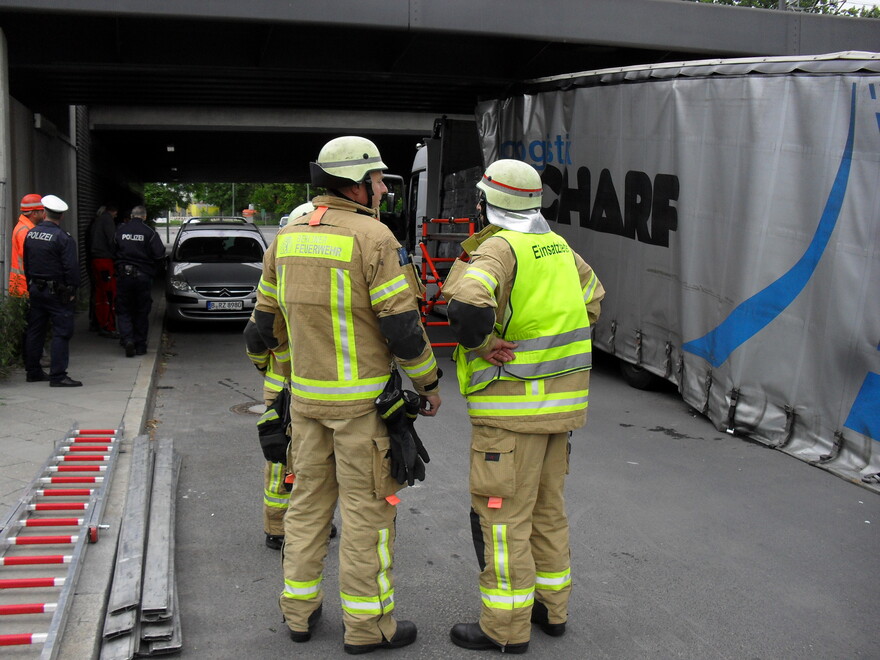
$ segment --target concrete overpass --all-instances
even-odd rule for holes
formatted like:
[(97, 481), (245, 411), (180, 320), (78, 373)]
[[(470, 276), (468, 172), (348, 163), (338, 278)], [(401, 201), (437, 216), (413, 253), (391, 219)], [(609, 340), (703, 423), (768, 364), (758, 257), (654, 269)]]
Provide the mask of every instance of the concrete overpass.
[(5, 252), (21, 194), (35, 190), (56, 192), (71, 198), (82, 224), (105, 196), (136, 195), (140, 182), (152, 181), (303, 181), (322, 141), (342, 133), (357, 132), (375, 137), (392, 169), (406, 171), (417, 140), (430, 132), (435, 116), (470, 116), (477, 101), (515, 92), (523, 80), (583, 70), (702, 58), (822, 53), (849, 50), (880, 51), (880, 22), (783, 11), (754, 10), (675, 0), (377, 0), (344, 1), (206, 0), (0, 0), (0, 109), (5, 120), (0, 127), (1, 236)]

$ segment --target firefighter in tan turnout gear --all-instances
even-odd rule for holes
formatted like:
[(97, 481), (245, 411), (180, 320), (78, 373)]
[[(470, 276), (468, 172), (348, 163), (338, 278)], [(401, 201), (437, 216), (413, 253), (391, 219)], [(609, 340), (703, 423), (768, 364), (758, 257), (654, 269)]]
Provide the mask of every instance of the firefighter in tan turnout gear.
[(285, 317), (290, 340), (293, 445), (298, 445), (292, 466), (295, 479), (285, 520), (283, 556), (284, 589), (279, 602), (293, 641), (308, 642), (321, 613), (323, 597), (323, 568), (333, 513), (338, 501), (344, 530), (339, 545), (339, 584), (344, 626), (344, 651), (353, 654), (406, 646), (415, 640), (417, 632), (413, 622), (394, 620), (395, 599), (392, 574), (398, 482), (391, 477), (391, 437), (374, 403), (386, 390), (393, 362), (413, 381), (422, 415), (434, 416), (441, 405), (436, 361), (418, 314), (415, 271), (392, 233), (377, 219), (380, 200), (387, 189), (382, 181), (385, 166), (375, 145), (364, 137), (348, 136), (328, 141), (311, 167), (312, 184), (329, 190), (312, 200), (317, 210), (284, 226), (266, 253), (255, 315), (257, 327), (270, 348), (274, 347), (273, 324), (278, 313)]
[(564, 481), (568, 468), (570, 431), (585, 425), (591, 363), (591, 327), (597, 319), (605, 292), (593, 271), (548, 224), (541, 214), (542, 183), (538, 172), (525, 162), (501, 159), (488, 167), (478, 187), (482, 194), (480, 207), (490, 224), (465, 245), (471, 260), (456, 262), (443, 289), (450, 322), (460, 344), (454, 353), (460, 390), (466, 398), (472, 429), (470, 460), (471, 523), (480, 569), (481, 614), (478, 623), (457, 623), (450, 631), (452, 641), (463, 648), (521, 653), (528, 651), (531, 620), (547, 635), (560, 636), (565, 632), (571, 583), (569, 528), (564, 506)]

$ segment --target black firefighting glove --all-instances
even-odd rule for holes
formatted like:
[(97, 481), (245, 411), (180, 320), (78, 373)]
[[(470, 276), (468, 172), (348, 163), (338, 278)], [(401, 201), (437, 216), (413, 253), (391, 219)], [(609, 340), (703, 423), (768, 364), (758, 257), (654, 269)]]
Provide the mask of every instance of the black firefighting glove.
[(388, 383), (383, 391), (375, 401), (376, 407), (388, 430), (390, 442), (391, 475), (400, 484), (407, 483), (412, 487), (416, 480), (422, 481), (425, 477), (425, 468), (417, 446), (407, 414), (399, 373), (394, 369)]
[(279, 395), (258, 421), (258, 433), (261, 449), (266, 460), (273, 463), (287, 463), (287, 450), (290, 440), (287, 431), (289, 423), (289, 410), (290, 398), (285, 388)]
[[(290, 440), (281, 428), (276, 416), (274, 420), (261, 421), (258, 427), (259, 440), (263, 454), (266, 460), (273, 463), (286, 463), (287, 448)], [(273, 415), (274, 411), (269, 410), (266, 414)]]
[(403, 390), (403, 395), (406, 414), (411, 433), (415, 442), (417, 453), (424, 463), (429, 463), (430, 459), (429, 455), (424, 446), (414, 427), (414, 423), (418, 416), (421, 404), (420, 397), (417, 393), (409, 390)]

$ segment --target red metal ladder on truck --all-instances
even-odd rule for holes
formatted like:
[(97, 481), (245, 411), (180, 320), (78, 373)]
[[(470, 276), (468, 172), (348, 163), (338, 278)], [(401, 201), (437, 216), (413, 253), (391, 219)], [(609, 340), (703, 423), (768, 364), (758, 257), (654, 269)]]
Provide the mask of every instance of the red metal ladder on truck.
[[(428, 320), (429, 315), (433, 313), (436, 307), (446, 305), (446, 301), (442, 299), (442, 289), (445, 278), (452, 263), (458, 259), (467, 260), (467, 255), (463, 250), (458, 257), (442, 257), (437, 255), (441, 245), (462, 241), (473, 235), (475, 230), (475, 221), (470, 218), (438, 218), (423, 221), (422, 234), (419, 245), (422, 258), (420, 273), (422, 281), (426, 288), (425, 298), (420, 302), (422, 322), (426, 327), (439, 326), (450, 326), (448, 321)], [(431, 342), (432, 347), (455, 347), (457, 342)], [(434, 232), (428, 228), (432, 225), (437, 225), (438, 231)], [(466, 231), (455, 231), (460, 227), (466, 227)], [(442, 231), (445, 226), (450, 231)]]
[[(97, 543), (100, 523), (122, 436), (122, 429), (78, 429), (75, 422), (64, 439), (57, 442), (52, 454), (16, 506), (9, 512), (0, 530), (0, 629), (20, 631), (0, 634), (0, 646), (40, 646), (40, 659), (56, 658), (59, 649), (58, 642), (64, 627), (87, 543)], [(37, 554), (34, 549), (47, 546), (62, 547), (64, 554)], [(75, 512), (80, 517), (57, 517)], [(46, 534), (57, 528), (62, 534)], [(45, 597), (46, 601), (32, 602)]]

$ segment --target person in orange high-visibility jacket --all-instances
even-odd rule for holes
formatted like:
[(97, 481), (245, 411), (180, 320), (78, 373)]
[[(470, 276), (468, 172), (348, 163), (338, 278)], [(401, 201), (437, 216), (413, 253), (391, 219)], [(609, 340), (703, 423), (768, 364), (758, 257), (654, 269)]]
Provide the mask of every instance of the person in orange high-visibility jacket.
[(538, 172), (526, 162), (504, 159), (490, 165), (477, 187), (482, 193), (480, 208), (490, 224), (464, 245), (471, 259), (455, 263), (443, 288), (450, 324), (459, 342), (454, 354), (460, 390), (466, 398), (472, 429), (470, 461), (471, 526), (480, 569), (481, 614), (477, 623), (458, 623), (449, 631), (453, 643), (464, 648), (519, 653), (528, 651), (531, 620), (550, 636), (564, 635), (571, 584), (569, 534), (563, 492), (568, 467), (571, 431), (585, 425), (591, 363), (591, 327), (598, 317), (605, 292), (595, 273), (561, 236), (555, 234), (541, 214), (542, 183)]
[(307, 642), (321, 613), (323, 597), (323, 568), (334, 510), (338, 502), (343, 526), (339, 549), (339, 584), (344, 626), (344, 651), (351, 654), (404, 647), (414, 641), (418, 632), (413, 622), (396, 620), (392, 572), (398, 483), (391, 475), (391, 437), (374, 403), (389, 381), (393, 362), (408, 376), (420, 398), (420, 413), (434, 416), (440, 405), (437, 364), (420, 318), (416, 295), (420, 284), (408, 256), (387, 227), (377, 220), (379, 203), (387, 189), (382, 180), (385, 167), (376, 145), (363, 137), (347, 136), (328, 141), (311, 165), (312, 183), (329, 191), (313, 200), (316, 211), (286, 224), (266, 253), (254, 319), (269, 348), (274, 348), (273, 325), (278, 313), (287, 321), (291, 359), (291, 409), (294, 484), (285, 521), (283, 556), (284, 588), (279, 602), (293, 642)]
[(28, 288), (24, 271), (23, 256), (24, 241), (27, 233), (45, 218), (45, 210), (41, 200), (41, 196), (37, 194), (27, 194), (22, 199), (20, 205), (20, 215), (12, 234), (11, 266), (8, 285), (8, 291), (10, 295), (20, 297), (28, 297)]

